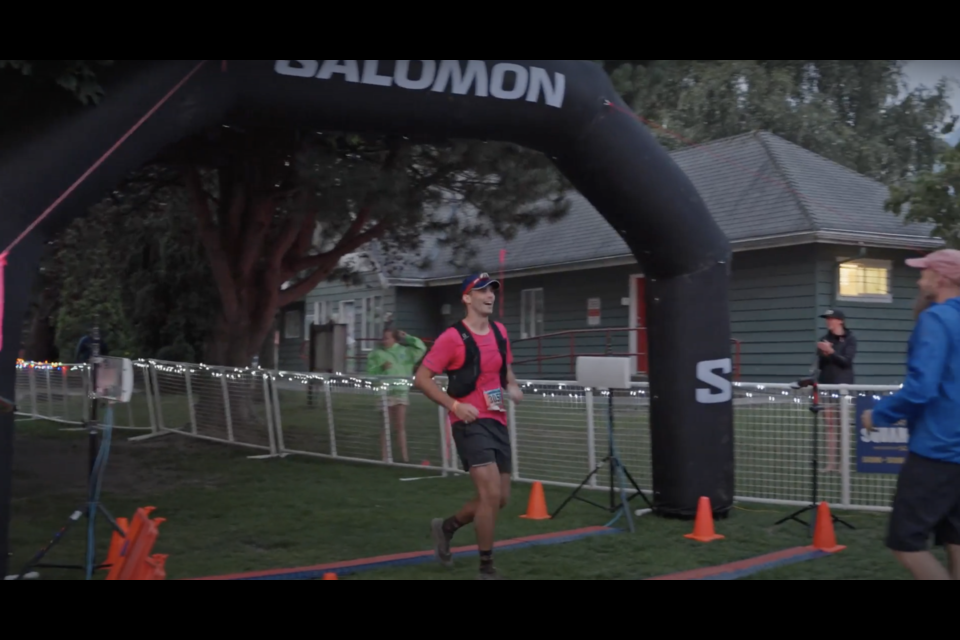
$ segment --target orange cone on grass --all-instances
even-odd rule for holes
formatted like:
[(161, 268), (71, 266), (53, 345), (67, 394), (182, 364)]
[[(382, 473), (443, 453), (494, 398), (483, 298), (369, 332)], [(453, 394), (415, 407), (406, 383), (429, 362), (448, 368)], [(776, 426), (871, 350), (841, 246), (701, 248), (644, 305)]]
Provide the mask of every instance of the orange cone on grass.
[(528, 504), (527, 513), (520, 518), (531, 520), (548, 520), (552, 518), (548, 513), (544, 490), (542, 483), (536, 481), (532, 488)]
[(837, 553), (846, 549), (846, 547), (838, 545), (834, 526), (833, 517), (828, 503), (822, 502), (818, 507), (813, 546), (818, 550), (827, 553)]
[(693, 534), (685, 534), (685, 538), (705, 543), (726, 539), (724, 536), (716, 534), (711, 502), (708, 497), (702, 497), (700, 500)]

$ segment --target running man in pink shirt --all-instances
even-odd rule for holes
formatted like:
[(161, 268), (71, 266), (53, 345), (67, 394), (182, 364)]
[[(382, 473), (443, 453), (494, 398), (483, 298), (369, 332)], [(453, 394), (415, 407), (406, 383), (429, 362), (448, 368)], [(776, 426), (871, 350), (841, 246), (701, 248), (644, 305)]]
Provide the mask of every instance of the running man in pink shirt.
[[(473, 275), (463, 281), (461, 288), (462, 300), (466, 308), (466, 318), (445, 331), (426, 355), (416, 377), (415, 385), (429, 398), (449, 411), (454, 441), (465, 470), (469, 472), (476, 489), (476, 497), (451, 518), (434, 520), (431, 525), (437, 558), (447, 567), (452, 565), (451, 542), (458, 529), (474, 523), (480, 555), (480, 580), (502, 580), (492, 563), (497, 514), (508, 504), (511, 488), (512, 454), (506, 409), (506, 397), (518, 403), (524, 397), (512, 370), (512, 354), (506, 329), (502, 324), (490, 321), (500, 284), (485, 273)], [(434, 381), (435, 376), (445, 374), (450, 378), (446, 394)]]

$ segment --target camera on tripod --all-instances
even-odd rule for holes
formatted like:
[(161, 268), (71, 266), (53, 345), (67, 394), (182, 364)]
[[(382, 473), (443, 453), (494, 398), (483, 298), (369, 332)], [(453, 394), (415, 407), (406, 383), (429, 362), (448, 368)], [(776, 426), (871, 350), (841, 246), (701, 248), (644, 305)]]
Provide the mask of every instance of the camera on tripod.
[[(777, 522), (775, 527), (792, 520), (813, 529), (814, 523), (812, 519), (809, 524), (798, 517), (807, 512), (816, 512), (819, 505), (819, 488), (820, 484), (819, 471), (819, 459), (818, 454), (820, 443), (820, 415), (825, 409), (820, 403), (820, 396), (818, 374), (796, 381), (789, 386), (794, 389), (812, 388), (810, 411), (812, 415), (811, 441), (810, 445), (811, 457), (810, 461), (811, 467), (811, 485), (812, 493), (810, 505), (801, 509)], [(852, 530), (853, 526), (832, 514), (833, 521), (844, 525)]]
[(132, 397), (134, 386), (133, 364), (129, 359), (112, 357), (99, 356), (92, 359), (91, 363), (93, 367), (95, 384), (94, 394), (97, 399), (115, 403), (129, 403)]
[(798, 389), (816, 387), (818, 383), (817, 379), (813, 377), (802, 379), (791, 384), (791, 388)]

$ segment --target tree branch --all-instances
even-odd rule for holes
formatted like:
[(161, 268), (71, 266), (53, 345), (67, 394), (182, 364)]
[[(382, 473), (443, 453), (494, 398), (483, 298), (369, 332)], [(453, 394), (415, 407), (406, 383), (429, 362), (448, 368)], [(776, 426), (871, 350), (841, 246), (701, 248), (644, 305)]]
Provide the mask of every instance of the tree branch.
[(294, 245), (300, 235), (303, 225), (303, 218), (308, 218), (309, 214), (294, 214), (290, 213), (285, 221), (270, 258), (269, 265), (270, 269), (277, 272), (280, 272), (285, 261), (288, 257), (288, 253)]
[[(308, 254), (313, 242), (314, 232), (317, 226), (316, 215), (310, 208), (305, 206), (305, 211), (310, 212), (304, 218), (302, 224), (296, 243), (296, 253), (290, 261), (295, 262), (300, 260)], [(309, 197), (305, 191), (302, 198), (306, 204)]]
[[(375, 196), (369, 196), (356, 218), (334, 249), (325, 253), (300, 259), (283, 271), (283, 282), (297, 274), (315, 268), (314, 272), (304, 279), (280, 294), (279, 303), (280, 309), (306, 296), (336, 268), (342, 258), (383, 235), (387, 229), (385, 221), (380, 221), (370, 228), (364, 230), (370, 219), (372, 210), (375, 205)], [(393, 137), (388, 140), (389, 152), (381, 168), (383, 174), (394, 171), (399, 165), (402, 154), (407, 146), (400, 137)], [(307, 221), (304, 221), (304, 228), (300, 230), (305, 234)]]
[(230, 270), (229, 259), (221, 243), (217, 227), (214, 223), (213, 216), (207, 194), (203, 187), (199, 169), (193, 168), (186, 171), (184, 178), (188, 192), (190, 205), (197, 220), (202, 242), (207, 253), (214, 279), (221, 297), (224, 314), (228, 317), (239, 313), (239, 304)]
[(317, 268), (314, 272), (304, 279), (281, 293), (279, 304), (281, 308), (306, 296), (327, 277), (337, 266), (342, 258), (383, 235), (387, 227), (382, 222), (369, 229), (351, 238), (346, 237), (332, 250), (322, 254), (304, 259), (298, 263), (296, 269), (285, 275), (284, 281), (296, 274), (312, 268)]
[(240, 242), (242, 235), (242, 215), (246, 206), (245, 191), (245, 186), (236, 169), (232, 167), (225, 167), (218, 171), (221, 201), (219, 211), (219, 217), (222, 235), (225, 245), (233, 245)]
[(242, 246), (240, 253), (240, 259), (237, 265), (237, 276), (242, 281), (246, 281), (250, 276), (259, 258), (270, 227), (271, 219), (276, 210), (275, 205), (271, 199), (266, 198), (250, 204), (244, 199), (243, 202), (245, 206), (238, 207), (239, 211), (249, 208), (248, 215), (249, 222), (240, 235)]

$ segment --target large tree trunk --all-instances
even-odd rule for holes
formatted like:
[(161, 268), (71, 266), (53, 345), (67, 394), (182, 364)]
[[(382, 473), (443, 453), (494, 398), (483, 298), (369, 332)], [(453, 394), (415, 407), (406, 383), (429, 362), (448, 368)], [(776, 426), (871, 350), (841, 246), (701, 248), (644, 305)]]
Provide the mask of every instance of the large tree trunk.
[[(271, 176), (271, 166), (258, 166), (251, 170), (244, 169), (241, 165), (217, 170), (216, 197), (207, 191), (200, 169), (189, 170), (185, 175), (190, 205), (197, 218), (198, 227), (220, 298), (218, 320), (205, 347), (203, 365), (247, 369), (258, 354), (271, 330), (278, 310), (303, 298), (334, 271), (343, 257), (382, 235), (383, 224), (370, 224), (370, 207), (364, 207), (351, 223), (334, 249), (321, 254), (314, 253), (313, 239), (318, 213), (309, 206), (311, 189), (292, 190), (304, 199), (295, 207), (289, 206), (291, 191), (278, 191), (279, 179)], [(230, 425), (236, 438), (260, 439), (266, 431), (265, 397), (262, 378), (257, 374), (239, 376), (231, 371), (226, 380), (228, 401), (224, 399), (222, 370), (203, 373), (202, 390), (193, 389), (198, 419), (219, 438)]]
[[(205, 365), (246, 370), (252, 366), (254, 357), (258, 355), (273, 323), (278, 296), (272, 290), (249, 287), (237, 295), (237, 299), (244, 301), (237, 313), (228, 316), (221, 312), (206, 344), (202, 361)], [(262, 379), (258, 376), (250, 375), (228, 378), (226, 384), (229, 401), (224, 399), (222, 378), (216, 377), (228, 369), (218, 369), (206, 376), (196, 400), (202, 404), (199, 408), (205, 418), (206, 427), (222, 434), (227, 424), (227, 416), (235, 438), (260, 444), (266, 429), (266, 399)]]
[(221, 312), (206, 343), (202, 360), (205, 365), (241, 368), (249, 368), (260, 353), (273, 325), (273, 320), (278, 310), (277, 303), (278, 295), (270, 295), (270, 291), (264, 291), (251, 298), (259, 302), (238, 310), (236, 314), (227, 315)]
[(49, 319), (43, 315), (42, 308), (36, 311), (31, 319), (26, 340), (26, 359), (39, 362), (54, 362), (59, 360), (58, 352), (56, 341), (55, 329)]

